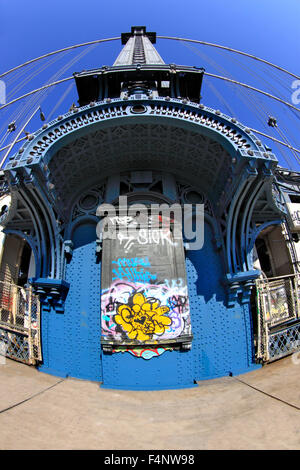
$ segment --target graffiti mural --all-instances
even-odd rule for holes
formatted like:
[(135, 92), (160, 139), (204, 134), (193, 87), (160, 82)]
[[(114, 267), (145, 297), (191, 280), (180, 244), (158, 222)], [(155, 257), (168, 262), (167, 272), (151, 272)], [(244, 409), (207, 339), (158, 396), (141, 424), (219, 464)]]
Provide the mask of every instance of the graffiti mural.
[(152, 280), (156, 280), (157, 276), (156, 274), (151, 274), (145, 267), (150, 267), (150, 263), (147, 256), (146, 258), (133, 258), (129, 259), (125, 258), (121, 259), (120, 257), (117, 261), (112, 261), (112, 264), (116, 264), (116, 267), (112, 268), (112, 281), (117, 280), (124, 280), (142, 282), (148, 282)]
[(119, 282), (114, 282), (111, 287), (106, 292), (102, 292), (102, 334), (105, 339), (122, 344), (135, 343), (167, 342), (175, 339), (183, 335), (191, 335), (191, 329), (187, 291), (187, 287), (175, 288), (171, 288), (166, 284), (150, 284)]
[(129, 352), (135, 356), (147, 359), (157, 356), (173, 348), (174, 343), (191, 342), (192, 336), (183, 247), (182, 240), (174, 239), (172, 231), (155, 227), (155, 229), (144, 228), (138, 231), (120, 230), (117, 237), (103, 240), (101, 311), (102, 344), (111, 345), (113, 352)]
[(176, 246), (177, 242), (172, 240), (171, 236), (169, 231), (164, 229), (155, 229), (150, 231), (146, 229), (142, 229), (138, 231), (138, 236), (136, 239), (133, 235), (123, 234), (122, 232), (118, 234), (118, 238), (120, 242), (124, 247), (125, 253), (128, 253), (135, 241), (141, 245), (151, 244), (155, 244), (157, 245), (162, 244), (163, 247), (166, 244)]
[(166, 315), (170, 310), (168, 306), (160, 305), (160, 300), (156, 298), (147, 298), (140, 292), (133, 295), (128, 304), (119, 305), (117, 309), (117, 314), (114, 318), (115, 323), (121, 326), (123, 330), (127, 333), (128, 338), (140, 341), (145, 341), (153, 338), (153, 336), (159, 336), (164, 334), (166, 328), (172, 324), (172, 320)]

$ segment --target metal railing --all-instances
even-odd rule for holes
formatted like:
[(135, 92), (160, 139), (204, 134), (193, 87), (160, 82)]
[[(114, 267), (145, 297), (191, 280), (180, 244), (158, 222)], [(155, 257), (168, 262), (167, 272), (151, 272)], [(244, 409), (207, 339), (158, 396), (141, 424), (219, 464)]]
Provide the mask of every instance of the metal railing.
[(33, 292), (31, 286), (24, 288), (8, 282), (0, 281), (0, 344), (1, 342), (0, 354), (4, 355), (13, 359), (30, 364), (34, 364), (41, 360), (40, 331), (40, 306), (38, 297)]
[(270, 362), (290, 354), (300, 349), (300, 274), (293, 274), (274, 278), (257, 279), (256, 283), (258, 316), (258, 322), (257, 359), (263, 362)]

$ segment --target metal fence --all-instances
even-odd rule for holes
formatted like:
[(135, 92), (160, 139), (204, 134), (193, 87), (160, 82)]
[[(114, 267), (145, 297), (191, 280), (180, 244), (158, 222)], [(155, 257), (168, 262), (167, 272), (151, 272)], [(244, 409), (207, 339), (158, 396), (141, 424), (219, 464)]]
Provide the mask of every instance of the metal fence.
[(40, 306), (38, 298), (33, 292), (31, 287), (24, 288), (8, 282), (0, 281), (0, 355), (4, 355), (13, 359), (30, 364), (34, 364), (41, 360), (40, 331)]
[(300, 349), (300, 274), (295, 274), (291, 275), (265, 279), (260, 279), (256, 280), (258, 316), (258, 327), (257, 358), (263, 362), (270, 362), (292, 353)]

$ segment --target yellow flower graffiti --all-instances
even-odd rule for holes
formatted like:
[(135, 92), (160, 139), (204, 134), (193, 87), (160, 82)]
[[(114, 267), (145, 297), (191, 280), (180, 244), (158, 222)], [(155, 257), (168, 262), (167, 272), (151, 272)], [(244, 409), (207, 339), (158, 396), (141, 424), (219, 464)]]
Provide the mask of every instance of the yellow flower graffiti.
[(166, 306), (161, 306), (159, 299), (148, 299), (141, 293), (136, 293), (132, 299), (132, 305), (131, 303), (119, 305), (114, 320), (127, 334), (129, 339), (141, 341), (147, 341), (154, 335), (162, 335), (165, 331), (166, 327), (170, 326), (172, 322), (171, 318), (165, 315), (170, 309)]

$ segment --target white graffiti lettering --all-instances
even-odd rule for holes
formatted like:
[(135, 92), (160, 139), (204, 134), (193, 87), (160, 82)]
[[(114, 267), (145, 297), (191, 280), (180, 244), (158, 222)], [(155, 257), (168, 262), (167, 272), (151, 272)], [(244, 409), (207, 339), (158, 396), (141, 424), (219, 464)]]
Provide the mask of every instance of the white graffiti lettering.
[(125, 241), (124, 246), (126, 254), (129, 251), (135, 240), (139, 245), (154, 244), (158, 245), (161, 244), (162, 246), (166, 245), (177, 246), (177, 242), (173, 241), (169, 230), (164, 230), (160, 229), (154, 230), (140, 229), (137, 233), (137, 238), (132, 235), (128, 235), (121, 232), (117, 235), (119, 240), (121, 244)]

